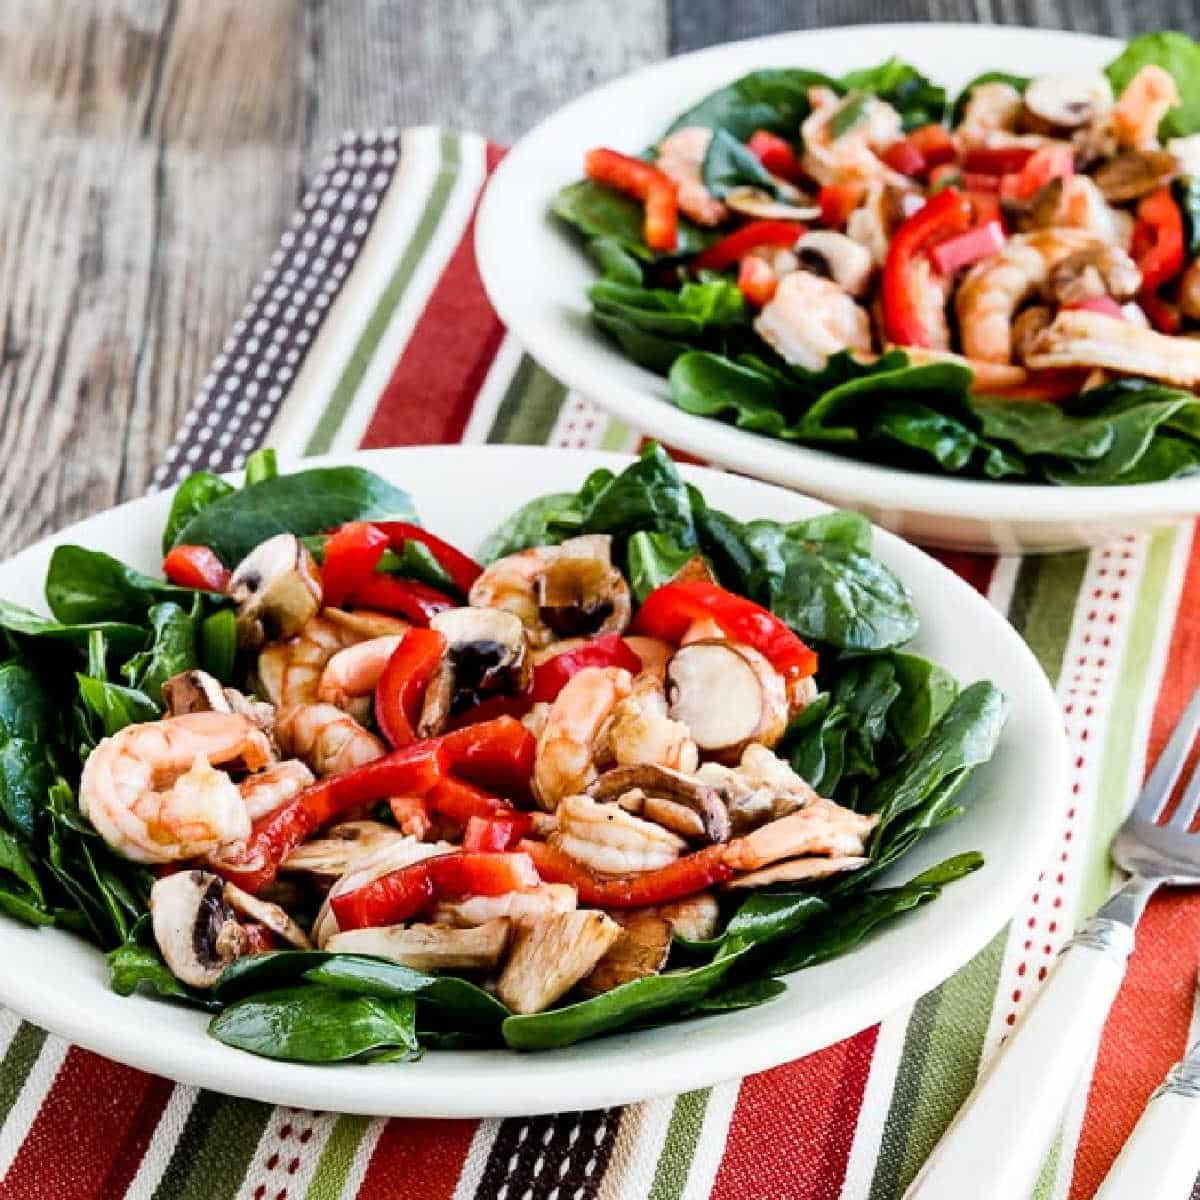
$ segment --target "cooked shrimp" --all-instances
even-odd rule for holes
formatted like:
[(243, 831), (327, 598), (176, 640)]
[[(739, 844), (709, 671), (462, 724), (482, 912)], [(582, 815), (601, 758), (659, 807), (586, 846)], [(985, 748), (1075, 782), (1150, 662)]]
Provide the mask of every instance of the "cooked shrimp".
[(1015, 132), (1023, 107), (1023, 100), (1020, 92), (1010, 84), (998, 81), (979, 85), (972, 89), (964, 111), (963, 118), (955, 131), (958, 138), (965, 146), (977, 145), (996, 146), (1007, 145), (1036, 147), (1048, 140), (1043, 136), (1031, 134), (1023, 135)]
[(690, 126), (671, 133), (658, 144), (656, 166), (676, 183), (679, 209), (690, 219), (703, 226), (715, 226), (720, 224), (730, 215), (726, 206), (708, 190), (702, 181), (701, 171), (712, 137), (712, 130), (703, 126)]
[(1128, 250), (1131, 244), (1134, 221), (1132, 214), (1110, 206), (1093, 180), (1085, 175), (1074, 175), (1063, 183), (1061, 197), (1053, 224), (1077, 229), (1089, 234), (1105, 244)]
[(266, 736), (246, 716), (210, 712), (189, 714), (126, 727), (97, 745), (84, 764), (79, 793), (79, 808), (111, 847), (127, 858), (143, 863), (162, 863), (192, 858), (244, 840), (250, 833), (250, 816), (236, 784), (213, 764), (236, 763), (254, 771), (272, 761), (271, 746)]
[(932, 350), (940, 351), (949, 350), (951, 339), (946, 309), (952, 280), (936, 270), (929, 258), (923, 255), (916, 258), (909, 266), (907, 273), (910, 295), (921, 323), (926, 331)]
[(599, 803), (587, 796), (571, 795), (563, 798), (556, 809), (558, 828), (548, 839), (552, 845), (598, 874), (621, 875), (653, 870), (669, 865), (686, 849), (686, 842), (676, 834), (653, 822), (636, 817), (614, 803)]
[(630, 621), (631, 603), (628, 585), (611, 561), (611, 537), (607, 535), (587, 535), (567, 540), (557, 546), (533, 547), (499, 559), (488, 566), (470, 588), (469, 604), (479, 607), (495, 607), (515, 614), (521, 621), (532, 646), (540, 649), (560, 637), (605, 632), (622, 632)]
[(1027, 365), (1034, 368), (1095, 367), (1118, 373), (1145, 376), (1184, 388), (1200, 386), (1200, 340), (1168, 336), (1125, 320), (1086, 310), (1063, 310), (1058, 313), (1052, 324), (1039, 334), (1026, 358)]
[(276, 731), (281, 750), (302, 760), (320, 776), (341, 774), (382, 756), (385, 751), (382, 743), (351, 716), (333, 705), (319, 703), (294, 705), (278, 712)]
[(1148, 63), (1138, 71), (1122, 91), (1112, 112), (1113, 130), (1120, 145), (1143, 149), (1154, 149), (1159, 147), (1157, 128), (1168, 111), (1182, 102), (1174, 77), (1162, 67)]
[(698, 751), (687, 727), (683, 722), (670, 718), (662, 681), (649, 672), (644, 672), (634, 679), (631, 694), (615, 706), (607, 739), (608, 745), (618, 765), (658, 764), (688, 773), (694, 771), (698, 763)]
[(632, 677), (624, 669), (589, 667), (580, 671), (567, 682), (553, 702), (544, 728), (538, 738), (532, 785), (534, 794), (544, 808), (553, 810), (563, 796), (584, 790), (597, 776), (596, 753), (610, 723), (614, 708), (632, 691)]
[[(809, 90), (811, 112), (800, 128), (804, 147), (803, 166), (807, 174), (822, 184), (829, 185), (851, 182), (864, 183), (879, 180), (907, 186), (908, 180), (887, 166), (875, 153), (904, 136), (899, 114), (891, 105), (875, 97), (854, 96), (843, 98), (828, 88), (816, 87)], [(833, 136), (830, 125), (834, 117), (848, 104), (862, 105), (862, 117), (839, 137)]]
[(754, 870), (782, 860), (809, 856), (838, 857), (863, 856), (866, 838), (877, 823), (878, 816), (857, 813), (826, 799), (818, 798), (794, 813), (760, 826), (752, 832), (727, 843), (723, 856), (725, 863), (737, 870)]
[(319, 702), (332, 704), (348, 712), (361, 722), (366, 719), (370, 709), (371, 697), (389, 660), (402, 639), (404, 634), (390, 634), (363, 641), (338, 651), (329, 659), (322, 672), (318, 686), (317, 698)]
[(866, 311), (833, 282), (802, 270), (788, 275), (781, 281), (773, 299), (764, 307), (754, 322), (754, 328), (786, 361), (809, 370), (820, 370), (832, 354), (845, 349), (866, 353), (872, 349), (870, 320)]
[(976, 265), (966, 275), (956, 297), (956, 306), (964, 354), (970, 358), (993, 363), (1010, 363), (1012, 359), (1012, 324), (1017, 308), (1044, 284), (1055, 265), (1067, 256), (1099, 246), (1095, 239), (1078, 230), (1047, 229), (1013, 236), (1000, 253)]
[(249, 816), (252, 822), (273, 811), (314, 782), (314, 775), (304, 763), (296, 759), (290, 759), (275, 764), (248, 776), (239, 783), (239, 791)]
[(870, 863), (870, 858), (859, 856), (845, 856), (787, 860), (737, 877), (726, 885), (731, 889), (758, 888), (780, 883), (815, 882), (834, 875), (860, 869)]
[(890, 242), (889, 234), (890, 218), (888, 189), (881, 181), (874, 181), (868, 185), (863, 201), (847, 218), (846, 229), (847, 236), (869, 252), (873, 266), (881, 267), (887, 259)]
[(366, 612), (351, 613), (327, 607), (308, 621), (296, 636), (264, 647), (257, 660), (258, 683), (261, 690), (276, 708), (317, 701), (322, 674), (327, 664), (339, 651), (365, 641), (387, 635), (400, 635), (408, 627), (406, 622), (385, 614)]

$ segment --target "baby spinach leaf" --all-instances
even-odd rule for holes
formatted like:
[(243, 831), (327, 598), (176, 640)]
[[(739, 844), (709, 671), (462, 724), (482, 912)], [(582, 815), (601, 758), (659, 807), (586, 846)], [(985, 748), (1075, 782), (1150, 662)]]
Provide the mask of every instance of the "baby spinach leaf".
[(151, 608), (148, 615), (152, 641), (149, 648), (132, 657), (121, 667), (121, 673), (129, 685), (157, 702), (161, 696), (163, 683), (174, 675), (199, 666), (196, 626), (192, 616), (175, 602), (164, 602)]
[(30, 857), (31, 851), (17, 837), (0, 826), (0, 903), (5, 895), (11, 896), (39, 912), (43, 910), (45, 902), (43, 888), (34, 864)]
[[(989, 478), (1027, 475), (1028, 463), (1013, 452), (987, 442), (961, 421), (926, 405), (903, 400), (889, 400), (878, 408), (870, 424), (867, 436), (872, 443), (888, 443), (901, 448), (900, 465), (909, 456), (918, 468), (928, 467), (927, 456), (947, 473), (959, 473), (975, 465)], [(895, 460), (896, 454), (884, 452), (885, 460)]]
[(851, 729), (850, 716), (840, 705), (835, 705), (830, 693), (822, 693), (803, 709), (790, 724), (777, 751), (786, 756), (793, 770), (823, 796), (836, 797), (845, 767), (846, 741)]
[(745, 300), (736, 285), (726, 279), (718, 277), (699, 282), (685, 282), (678, 291), (630, 285), (603, 278), (590, 287), (589, 296), (597, 312), (617, 317), (642, 330), (685, 341), (693, 341), (745, 324), (747, 317)]
[(284, 1061), (319, 1063), (363, 1058), (377, 1052), (398, 1049), (414, 1055), (419, 1049), (415, 1021), (415, 1002), (411, 997), (383, 1000), (367, 995), (345, 993), (323, 986), (310, 984), (251, 995), (236, 1002), (212, 1019), (208, 1031), (222, 1043), (266, 1057)]
[(46, 617), (8, 601), (0, 600), (0, 628), (21, 637), (85, 644), (92, 633), (101, 632), (115, 645), (128, 650), (144, 643), (145, 631), (138, 625), (122, 622), (97, 622), (65, 623)]
[(891, 659), (900, 691), (899, 700), (888, 709), (888, 729), (906, 751), (926, 737), (952, 704), (959, 693), (959, 683), (949, 672), (939, 665), (919, 656), (905, 653), (893, 653)]
[(251, 453), (246, 461), (244, 471), (244, 479), (245, 485), (253, 485), (275, 477), (279, 475), (276, 452), (273, 448), (265, 447)]
[(259, 544), (277, 533), (290, 532), (300, 536), (319, 532), (349, 521), (383, 519), (413, 521), (417, 518), (409, 495), (377, 475), (360, 467), (313, 468), (286, 475), (279, 475), (246, 486), (211, 503), (188, 521), (176, 534), (176, 544), (198, 544), (210, 547), (227, 566), (233, 566)]
[(741, 141), (722, 128), (715, 128), (703, 161), (701, 174), (704, 185), (716, 197), (723, 198), (736, 187), (754, 187), (774, 197), (779, 197), (780, 190), (777, 181), (766, 169), (758, 157)]
[(808, 90), (815, 86), (835, 87), (835, 81), (823, 73), (800, 68), (771, 68), (752, 72), (707, 96), (677, 117), (666, 132), (698, 125), (727, 131), (732, 137), (744, 142), (759, 128), (789, 137), (795, 137), (800, 124), (810, 111)]
[(48, 791), (54, 779), (54, 771), (47, 757), (46, 748), (41, 744), (14, 736), (0, 743), (0, 812), (13, 830), (27, 842), (33, 839), (39, 813), (45, 804)]
[(510, 1013), (506, 1006), (489, 993), (465, 980), (451, 975), (433, 976), (387, 960), (364, 956), (336, 954), (306, 971), (303, 977), (310, 982), (327, 985), (341, 991), (374, 996), (386, 1000), (410, 996), (435, 1005), (448, 1017), (469, 1027), (497, 1027)]
[(98, 718), (103, 736), (111, 736), (129, 724), (158, 720), (161, 712), (161, 707), (140, 690), (111, 683), (79, 673), (77, 677), (80, 696), (88, 711)]
[(164, 555), (177, 543), (179, 533), (189, 521), (210, 504), (234, 492), (234, 486), (216, 475), (206, 471), (197, 471), (190, 475), (179, 484), (175, 492), (162, 537), (162, 550)]
[(267, 952), (236, 959), (222, 972), (213, 989), (213, 994), (225, 1004), (252, 993), (300, 983), (306, 972), (319, 966), (334, 956), (332, 952), (313, 950), (288, 950)]
[(1116, 94), (1120, 93), (1143, 67), (1150, 65), (1162, 67), (1175, 77), (1182, 103), (1166, 113), (1159, 125), (1158, 131), (1160, 139), (1185, 136), (1200, 131), (1200, 44), (1182, 32), (1163, 31), (1140, 35), (1130, 40), (1123, 52), (1104, 69)]
[(658, 374), (667, 374), (675, 360), (692, 348), (688, 342), (645, 330), (631, 321), (608, 312), (602, 312), (594, 309), (590, 317), (598, 327), (616, 340), (626, 355), (635, 363)]
[(988, 83), (1007, 83), (1023, 94), (1030, 81), (1028, 77), (1001, 71), (988, 71), (977, 76), (964, 86), (955, 101), (951, 117), (951, 126), (957, 126), (961, 121), (972, 92), (975, 88)]
[(7, 738), (17, 738), (48, 743), (55, 737), (56, 717), (54, 702), (44, 679), (23, 663), (12, 661), (0, 666), (0, 734)]
[(944, 88), (933, 83), (912, 66), (894, 57), (879, 66), (850, 72), (842, 76), (838, 82), (838, 89), (849, 93), (856, 91), (870, 93), (889, 103), (900, 113), (905, 131), (929, 124), (943, 122), (946, 108), (946, 93)]
[(72, 545), (59, 545), (52, 554), (45, 585), (47, 603), (58, 620), (70, 624), (113, 622), (142, 624), (153, 605), (167, 600), (190, 604), (198, 592), (146, 576), (105, 553)]
[(1158, 432), (1145, 451), (1132, 466), (1112, 480), (1113, 484), (1126, 485), (1163, 481), (1193, 474), (1200, 470), (1200, 444), (1189, 438), (1175, 437), (1168, 433)]
[(1103, 416), (1072, 416), (1056, 404), (1031, 400), (1014, 401), (984, 396), (971, 396), (968, 402), (971, 411), (980, 422), (984, 434), (988, 437), (1010, 443), (1023, 453), (1075, 460), (1094, 460), (1104, 455), (1113, 445), (1114, 432), (1111, 420)]
[(695, 549), (680, 547), (671, 535), (666, 533), (639, 531), (630, 538), (627, 551), (629, 581), (636, 601), (640, 604), (650, 592), (665, 584), (696, 555)]
[(486, 564), (526, 547), (537, 545), (554, 545), (579, 532), (581, 522), (578, 494), (556, 493), (536, 498), (520, 508), (495, 529), (481, 544), (477, 553), (478, 560)]
[(211, 614), (200, 623), (198, 634), (198, 648), (199, 660), (201, 668), (226, 685), (235, 684), (234, 673), (237, 646), (236, 617), (233, 609), (225, 608)]
[(830, 906), (824, 899), (807, 893), (777, 893), (759, 892), (751, 895), (741, 904), (731, 919), (724, 933), (724, 945), (732, 950), (751, 945), (762, 945), (796, 933), (800, 929), (828, 915)]
[(562, 220), (576, 228), (589, 240), (600, 238), (609, 239), (634, 258), (647, 262), (666, 257), (695, 255), (708, 246), (718, 236), (683, 218), (678, 221), (676, 247), (668, 254), (660, 254), (646, 245), (643, 239), (644, 209), (641, 203), (608, 187), (589, 180), (580, 180), (561, 189), (551, 202), (551, 211)]
[(640, 287), (643, 282), (642, 268), (637, 259), (625, 249), (618, 240), (608, 237), (597, 237), (590, 240), (587, 245), (588, 252), (600, 270), (602, 278), (634, 287)]
[(739, 1010), (757, 1006), (777, 998), (787, 990), (786, 984), (776, 979), (765, 978), (746, 981), (721, 988), (702, 998), (690, 1011), (699, 1014), (715, 1013)]
[(111, 951), (106, 956), (110, 974), (110, 986), (118, 995), (129, 996), (140, 990), (152, 992), (158, 996), (215, 1012), (223, 1006), (209, 994), (190, 988), (175, 977), (156, 948), (128, 942)]
[(776, 382), (759, 372), (720, 355), (702, 351), (692, 351), (678, 356), (670, 366), (669, 381), (672, 402), (682, 410), (693, 415), (732, 420), (737, 427), (773, 437), (794, 437), (782, 410), (780, 390)]
[(867, 114), (869, 97), (866, 93), (856, 92), (847, 96), (828, 121), (827, 129), (830, 137), (835, 141), (843, 137), (857, 127)]

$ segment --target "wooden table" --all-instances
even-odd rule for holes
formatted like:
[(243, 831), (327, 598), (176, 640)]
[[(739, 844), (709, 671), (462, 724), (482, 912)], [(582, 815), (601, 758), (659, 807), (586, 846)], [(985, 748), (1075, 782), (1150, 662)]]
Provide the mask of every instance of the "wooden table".
[(1125, 34), (1164, 26), (1198, 31), (1193, 0), (737, 0), (313, 0), (2, 0), (0, 21), (0, 450), (0, 556), (64, 524), (141, 492), (299, 196), (305, 173), (341, 129), (426, 122), (455, 124), (509, 141), (558, 104), (597, 83), (674, 52), (781, 29), (875, 20), (984, 20)]

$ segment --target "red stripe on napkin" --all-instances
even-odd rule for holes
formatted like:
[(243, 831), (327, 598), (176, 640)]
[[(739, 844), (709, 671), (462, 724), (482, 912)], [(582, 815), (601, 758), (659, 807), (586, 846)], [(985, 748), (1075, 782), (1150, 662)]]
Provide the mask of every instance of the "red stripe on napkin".
[(451, 1200), (478, 1124), (472, 1120), (390, 1119), (384, 1127), (356, 1200), (397, 1200), (400, 1196), (423, 1200)]
[[(3, 1195), (27, 1200), (92, 1200), (108, 1191), (107, 1184), (121, 1160), (126, 1136), (136, 1126), (151, 1089), (162, 1083), (168, 1095), (171, 1085), (77, 1047), (71, 1047), (4, 1181)], [(64, 1154), (69, 1152), (70, 1170), (64, 1170)]]
[(750, 1196), (769, 1196), (773, 1200), (836, 1200), (840, 1192), (878, 1033), (877, 1026), (798, 1061), (743, 1080), (711, 1200), (743, 1200)]
[(122, 1200), (136, 1175), (175, 1086), (170, 1080), (155, 1076), (146, 1076), (148, 1083), (141, 1102), (123, 1139), (109, 1173), (93, 1200)]
[[(504, 328), (486, 298), (479, 275), (474, 248), (474, 209), (464, 234), (438, 280), (383, 393), (361, 443), (364, 448), (450, 443), (460, 441), (480, 389), (504, 336)], [(489, 144), (486, 153), (486, 169), (489, 176), (503, 155), (501, 148)]]
[[(1194, 1001), (1197, 964), (1200, 954), (1200, 896), (1175, 889), (1158, 893), (1140, 924), (1128, 975), (1107, 1024), (1089, 1094), (1088, 1105), (1077, 1151), (1070, 1200), (1085, 1200), (1093, 1196), (1138, 1119), (1150, 1095), (1185, 1050)], [(1193, 530), (1193, 541), (1163, 682), (1154, 715), (1147, 756), (1147, 768), (1155, 763), (1198, 683), (1194, 665), (1200, 661), (1200, 541)], [(1188, 769), (1194, 769), (1198, 755), (1194, 752)]]

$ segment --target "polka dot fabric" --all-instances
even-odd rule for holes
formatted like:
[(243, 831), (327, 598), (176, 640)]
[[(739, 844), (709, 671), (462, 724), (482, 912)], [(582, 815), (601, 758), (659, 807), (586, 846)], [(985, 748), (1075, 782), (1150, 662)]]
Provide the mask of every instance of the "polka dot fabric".
[(226, 339), (163, 462), (153, 477), (152, 490), (173, 485), (194, 470), (225, 471), (242, 467), (247, 456), (261, 444), (355, 262), (400, 160), (400, 133), (393, 128), (381, 131), (347, 132), (322, 163), (277, 249)]

